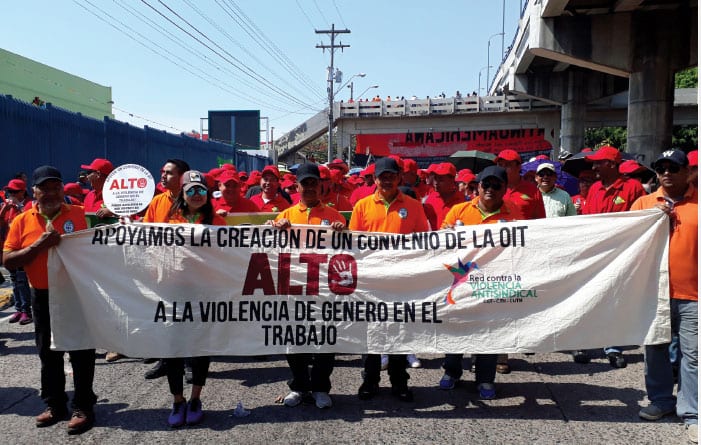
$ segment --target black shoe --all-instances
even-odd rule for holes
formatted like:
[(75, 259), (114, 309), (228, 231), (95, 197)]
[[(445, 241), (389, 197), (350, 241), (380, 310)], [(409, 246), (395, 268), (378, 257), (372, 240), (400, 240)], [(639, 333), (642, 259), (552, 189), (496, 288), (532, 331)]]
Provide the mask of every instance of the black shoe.
[(159, 360), (154, 367), (145, 373), (144, 376), (145, 379), (156, 379), (165, 376), (167, 373), (167, 366), (163, 360)]
[(619, 352), (611, 352), (607, 354), (607, 357), (609, 361), (611, 366), (615, 368), (624, 368), (627, 366), (627, 362), (624, 356)]
[(404, 402), (411, 402), (414, 400), (413, 393), (407, 386), (394, 387), (393, 385), (391, 392), (393, 396)]
[(185, 382), (188, 384), (192, 384), (193, 380), (193, 374), (192, 367), (186, 365), (185, 368)]
[(586, 351), (582, 350), (576, 350), (578, 351), (573, 351), (572, 354), (574, 362), (581, 364), (586, 364), (590, 363), (591, 359), (589, 355)]
[(359, 399), (364, 400), (370, 400), (379, 393), (379, 386), (377, 383), (373, 384), (364, 381), (360, 387), (358, 391), (358, 395)]

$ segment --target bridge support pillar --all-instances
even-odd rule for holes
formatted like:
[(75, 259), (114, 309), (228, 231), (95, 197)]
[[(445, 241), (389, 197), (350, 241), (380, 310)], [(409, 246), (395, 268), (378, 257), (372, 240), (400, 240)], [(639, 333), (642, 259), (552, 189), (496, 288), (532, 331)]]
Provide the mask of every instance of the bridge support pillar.
[[(351, 134), (342, 130), (341, 126), (337, 126), (337, 132), (336, 134), (337, 140), (336, 157), (340, 159), (344, 159), (344, 154), (348, 157), (348, 150), (351, 144)], [(352, 157), (351, 159), (347, 159), (347, 163), (350, 165), (352, 161)]]
[(633, 24), (634, 29), (633, 70), (629, 79), (629, 93), (627, 127), (627, 151), (641, 155), (640, 161), (649, 165), (659, 153), (671, 147), (672, 137), (674, 92), (674, 71), (680, 67), (681, 52), (689, 45), (679, 38), (689, 34), (678, 28), (685, 22), (679, 22), (677, 14), (652, 14), (640, 13), (634, 15)]
[(585, 90), (584, 86), (586, 81), (585, 74), (582, 70), (573, 68), (568, 71), (567, 86), (567, 97), (566, 101), (561, 108), (561, 122), (560, 145), (559, 150), (566, 150), (572, 153), (578, 153), (584, 146), (586, 105), (585, 100)]

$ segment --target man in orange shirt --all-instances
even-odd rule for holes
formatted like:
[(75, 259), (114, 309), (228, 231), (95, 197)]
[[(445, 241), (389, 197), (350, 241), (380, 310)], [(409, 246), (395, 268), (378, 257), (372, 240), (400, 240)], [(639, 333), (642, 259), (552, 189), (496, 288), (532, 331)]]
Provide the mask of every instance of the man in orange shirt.
[[(171, 215), (171, 210), (181, 188), (181, 177), (185, 172), (190, 170), (188, 163), (179, 159), (168, 159), (161, 170), (161, 177), (160, 184), (165, 191), (155, 196), (150, 203), (143, 218), (142, 222), (164, 223), (168, 223)], [(144, 374), (145, 379), (154, 379), (162, 377), (167, 374), (167, 368), (163, 360), (158, 360), (155, 366)], [(155, 359), (146, 359), (145, 363), (150, 363)]]
[[(304, 163), (297, 170), (297, 181), (300, 192), (300, 201), (295, 205), (286, 209), (276, 216), (276, 220), (267, 222), (279, 229), (288, 229), (294, 224), (319, 225), (330, 226), (333, 230), (340, 231), (345, 230), (345, 218), (337, 210), (324, 204), (321, 199), (321, 180), (318, 166), (313, 163)], [(335, 355), (331, 353), (286, 354), (286, 358), (292, 373), (292, 378), (289, 383), (290, 393), (282, 400), (286, 406), (293, 407), (299, 405), (305, 397), (308, 397), (310, 392), (318, 409), (329, 408), (334, 404), (329, 395), (331, 387), (330, 376), (333, 371)]]
[(167, 223), (169, 220), (172, 206), (180, 191), (181, 185), (181, 177), (185, 172), (190, 170), (189, 165), (185, 161), (178, 159), (168, 159), (161, 170), (161, 177), (160, 184), (165, 190), (165, 192), (155, 196), (150, 203), (144, 216), (143, 222), (148, 222)]
[[(65, 392), (64, 351), (51, 350), (51, 332), (49, 308), (49, 289), (47, 265), (49, 249), (60, 244), (62, 234), (87, 229), (83, 208), (65, 203), (61, 173), (55, 167), (43, 166), (36, 169), (33, 174), (33, 192), (36, 202), (32, 208), (18, 215), (13, 221), (3, 248), (5, 266), (9, 269), (24, 267), (29, 279), (32, 293), (32, 308), (35, 326), (35, 338), (41, 364), (41, 397), (47, 405), (46, 410), (35, 418), (37, 427), (47, 427), (64, 419), (67, 415), (66, 403), (68, 399)], [(68, 434), (79, 434), (91, 428), (94, 422), (93, 408), (97, 398), (93, 392), (93, 385), (95, 366), (95, 349), (75, 351), (68, 351), (73, 370), (75, 391), (72, 404), (73, 412), (68, 427)]]
[[(503, 168), (496, 166), (489, 166), (477, 175), (479, 196), (467, 202), (453, 206), (445, 217), (441, 228), (452, 228), (456, 226), (487, 224), (503, 221), (514, 221), (518, 212), (510, 202), (504, 199), (507, 182), (507, 172)], [(496, 398), (495, 378), (497, 367), (497, 354), (477, 354), (475, 358), (475, 378), (480, 399), (492, 399)], [(445, 374), (439, 383), (440, 388), (446, 390), (454, 389), (462, 374), (462, 367), (461, 363), (463, 354), (447, 354), (443, 366)]]
[[(402, 171), (396, 160), (386, 157), (378, 160), (375, 164), (375, 184), (377, 188), (375, 193), (358, 201), (354, 207), (349, 226), (350, 230), (407, 234), (417, 232), (425, 232), (429, 230), (429, 225), (424, 211), (420, 202), (403, 194), (399, 189)], [(405, 354), (389, 354), (388, 371), (392, 387), (392, 394), (404, 401), (413, 401), (413, 395), (407, 384), (409, 376), (406, 370), (407, 358)], [(381, 364), (380, 354), (368, 354), (365, 359), (364, 368), (364, 380), (358, 391), (358, 395), (361, 400), (370, 399), (379, 393), (379, 387)]]
[(677, 415), (684, 420), (691, 441), (697, 442), (698, 341), (698, 189), (689, 185), (687, 180), (689, 173), (688, 160), (684, 152), (677, 150), (669, 150), (662, 153), (653, 164), (660, 186), (656, 192), (639, 198), (633, 203), (631, 210), (658, 208), (670, 216), (669, 260), (670, 309), (672, 333), (679, 336), (680, 349), (682, 358), (679, 370), (679, 387), (676, 400), (673, 393), (674, 379), (669, 354), (669, 343), (645, 346), (645, 382), (650, 404), (640, 410), (639, 417), (648, 420), (657, 420), (676, 411)]

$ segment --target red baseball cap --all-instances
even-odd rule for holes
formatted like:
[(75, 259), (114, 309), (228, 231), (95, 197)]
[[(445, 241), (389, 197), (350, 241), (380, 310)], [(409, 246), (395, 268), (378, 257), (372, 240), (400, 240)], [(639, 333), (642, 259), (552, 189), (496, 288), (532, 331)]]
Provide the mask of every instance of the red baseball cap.
[(687, 153), (688, 162), (690, 167), (694, 166), (698, 166), (698, 150), (694, 150)]
[(19, 191), (26, 190), (26, 182), (20, 179), (13, 179), (8, 182), (8, 184), (3, 188), (6, 190)]
[(224, 171), (224, 169), (219, 167), (220, 168), (213, 168), (207, 173), (210, 175), (214, 178), (218, 180), (219, 175)]
[(283, 189), (295, 186), (295, 182), (291, 180), (287, 179), (286, 179), (281, 182), (281, 186)]
[(410, 158), (408, 158), (403, 160), (403, 172), (409, 173), (409, 172), (413, 173), (417, 173), (418, 168), (417, 164), (415, 160)]
[(280, 174), (278, 169), (277, 167), (272, 165), (268, 165), (262, 170), (261, 177), (263, 176), (267, 173), (273, 174), (276, 178), (280, 179)]
[(344, 176), (343, 172), (337, 169), (330, 169), (330, 177), (332, 182), (338, 184), (342, 184)]
[(514, 150), (509, 149), (505, 149), (500, 152), (497, 156), (494, 161), (497, 162), (498, 158), (508, 162), (512, 161), (516, 161), (520, 163), (522, 162), (522, 160), (520, 154)]
[(619, 173), (629, 175), (633, 174), (638, 173), (645, 170), (645, 167), (641, 165), (635, 160), (626, 160), (619, 165)]
[(454, 177), (456, 176), (456, 169), (453, 164), (448, 162), (444, 162), (436, 165), (433, 169), (433, 173), (440, 176), (447, 175)]
[(109, 160), (100, 158), (95, 158), (90, 165), (81, 165), (81, 168), (92, 171), (97, 171), (105, 175), (109, 175), (114, 169), (113, 164)]
[(336, 158), (326, 165), (330, 169), (338, 169), (342, 171), (344, 175), (349, 171), (349, 168), (347, 164), (341, 159)]
[(331, 179), (331, 172), (328, 167), (327, 167), (323, 165), (318, 165), (320, 179), (324, 180), (325, 179)]
[(77, 183), (68, 183), (64, 185), (64, 194), (69, 195), (84, 195), (88, 193), (88, 191), (84, 189)]
[(462, 169), (458, 172), (456, 180), (458, 182), (468, 183), (471, 182), (476, 181), (476, 175), (469, 169)]
[(597, 161), (606, 160), (613, 161), (617, 163), (621, 161), (622, 157), (621, 152), (617, 148), (610, 146), (602, 146), (596, 151), (591, 155), (584, 156), (587, 161)]
[(375, 169), (375, 163), (371, 164), (360, 172), (360, 176), (363, 176), (374, 175)]
[(220, 183), (224, 184), (232, 181), (236, 183), (240, 183), (240, 179), (239, 176), (236, 171), (227, 169), (227, 170), (222, 171), (217, 178)]
[(223, 170), (231, 170), (236, 171), (236, 167), (232, 164), (230, 163), (225, 163), (220, 166)]
[(549, 160), (550, 158), (546, 155), (545, 155), (542, 154), (535, 157), (535, 160)]

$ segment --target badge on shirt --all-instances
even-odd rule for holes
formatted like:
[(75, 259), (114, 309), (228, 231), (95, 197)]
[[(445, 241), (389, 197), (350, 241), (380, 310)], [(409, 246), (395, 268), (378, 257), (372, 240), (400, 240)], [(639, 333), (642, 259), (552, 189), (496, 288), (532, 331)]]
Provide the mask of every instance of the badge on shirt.
[(617, 195), (613, 202), (616, 205), (624, 204), (626, 202), (622, 197), (618, 196)]
[(70, 233), (74, 232), (75, 229), (74, 224), (71, 220), (66, 220), (63, 225), (63, 229), (64, 233)]
[(321, 225), (326, 226), (330, 226), (330, 221), (326, 219), (325, 219), (321, 221)]
[(531, 200), (532, 199), (529, 195), (525, 194), (522, 194), (521, 197), (522, 200), (527, 201)]
[(406, 208), (400, 208), (398, 211), (398, 213), (401, 219), (406, 219), (408, 215), (408, 212)]

